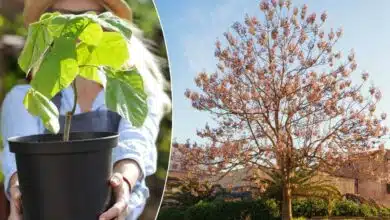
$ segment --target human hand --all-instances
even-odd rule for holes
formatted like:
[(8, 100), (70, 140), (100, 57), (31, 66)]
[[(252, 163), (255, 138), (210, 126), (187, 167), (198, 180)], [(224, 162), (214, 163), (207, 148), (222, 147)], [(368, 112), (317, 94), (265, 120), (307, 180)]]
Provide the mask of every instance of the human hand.
[(114, 173), (110, 179), (110, 184), (113, 189), (115, 200), (115, 204), (109, 209), (107, 211), (100, 215), (99, 220), (125, 220), (130, 211), (128, 206), (128, 202), (130, 197), (130, 189), (131, 191), (129, 184), (123, 179), (123, 175), (119, 173)]
[(22, 220), (23, 218), (22, 214), (21, 195), (21, 191), (20, 193), (18, 178), (16, 174), (15, 174), (11, 177), (10, 182), (10, 188), (9, 186), (10, 192), (10, 214), (8, 218), (8, 220)]

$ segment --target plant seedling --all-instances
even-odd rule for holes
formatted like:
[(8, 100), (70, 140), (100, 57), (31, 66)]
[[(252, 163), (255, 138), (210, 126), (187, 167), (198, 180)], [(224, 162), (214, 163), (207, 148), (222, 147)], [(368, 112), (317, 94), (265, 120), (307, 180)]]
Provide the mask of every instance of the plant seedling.
[(68, 141), (72, 117), (75, 112), (77, 104), (77, 89), (74, 81), (77, 76), (100, 83), (105, 89), (105, 101), (108, 109), (117, 113), (137, 127), (143, 126), (148, 110), (146, 101), (147, 96), (144, 90), (143, 80), (136, 68), (126, 65), (129, 58), (128, 41), (132, 35), (130, 24), (108, 12), (98, 15), (90, 13), (75, 15), (57, 13), (47, 13), (41, 16), (40, 20), (30, 25), (26, 42), (18, 61), (20, 67), (27, 75), (32, 74), (31, 86), (24, 99), (23, 103), (29, 113), (40, 118), (47, 129), (54, 133), (58, 133), (60, 129), (59, 120), (59, 111), (51, 100), (58, 93), (69, 86), (73, 86), (74, 94), (74, 101), (73, 108), (67, 112), (64, 128), (63, 141)]

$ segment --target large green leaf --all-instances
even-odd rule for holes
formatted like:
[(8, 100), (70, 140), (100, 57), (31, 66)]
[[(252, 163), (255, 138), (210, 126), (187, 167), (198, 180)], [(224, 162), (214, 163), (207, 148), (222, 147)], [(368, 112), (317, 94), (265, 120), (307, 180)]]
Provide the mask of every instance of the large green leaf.
[(141, 75), (134, 70), (128, 71), (115, 71), (111, 69), (106, 68), (107, 78), (107, 86), (105, 92), (106, 106), (111, 110), (116, 112), (124, 118), (133, 124), (133, 126), (138, 127), (142, 126), (146, 118), (148, 112), (147, 97), (146, 93), (144, 92), (144, 88), (143, 81)]
[(129, 58), (129, 52), (126, 39), (120, 34), (116, 32), (104, 32), (101, 40), (99, 44), (95, 49), (91, 51), (93, 56), (97, 55), (96, 56), (99, 65), (108, 66), (117, 69), (121, 68), (124, 64)]
[(100, 41), (98, 45), (96, 46), (87, 45), (86, 43), (82, 43), (77, 46), (77, 60), (80, 67), (80, 76), (81, 76), (87, 79), (95, 81), (103, 85), (102, 80), (99, 76), (97, 71), (99, 66), (106, 66), (115, 69), (119, 69), (128, 60), (129, 56), (129, 52), (127, 48), (127, 44), (124, 37), (118, 33), (112, 32), (104, 32)]
[(50, 23), (48, 24), (48, 28), (50, 32), (51, 35), (55, 37), (59, 37), (78, 38), (83, 32), (92, 22), (90, 18), (82, 16), (76, 15), (61, 15), (55, 17), (51, 19)]
[(81, 41), (89, 45), (92, 45), (97, 46), (99, 43), (101, 39), (103, 34), (103, 30), (101, 26), (99, 24), (95, 23), (90, 23), (83, 31), (80, 35), (79, 38)]
[(56, 39), (53, 43), (53, 47), (48, 51), (39, 69), (35, 74), (31, 83), (33, 88), (41, 93), (49, 99), (55, 96), (58, 92), (67, 87), (71, 84), (77, 75), (79, 71), (76, 56), (76, 48), (74, 39), (61, 37)]
[(59, 120), (58, 122), (59, 113), (57, 108), (50, 100), (40, 93), (34, 89), (30, 88), (25, 97), (23, 103), (26, 108), (29, 112), (31, 114), (40, 118), (47, 129), (54, 133), (58, 133), (60, 129)]
[(28, 35), (26, 40), (25, 45), (18, 60), (18, 63), (21, 68), (27, 75), (33, 67), (43, 56), (43, 55), (52, 43), (53, 39), (45, 25), (42, 23), (33, 23), (28, 30)]
[[(120, 33), (121, 33), (128, 39), (130, 39), (132, 32), (131, 28), (130, 23), (116, 16), (110, 12), (106, 12), (99, 15), (98, 18), (118, 29)], [(103, 23), (103, 27), (104, 25), (106, 23)]]
[(102, 81), (102, 80), (98, 74), (98, 69), (99, 63), (97, 59), (97, 57), (95, 53), (93, 55), (92, 51), (94, 50), (94, 47), (89, 46), (84, 43), (82, 43), (77, 46), (77, 60), (80, 67), (79, 68), (79, 75), (84, 78), (97, 82), (102, 85), (105, 86)]

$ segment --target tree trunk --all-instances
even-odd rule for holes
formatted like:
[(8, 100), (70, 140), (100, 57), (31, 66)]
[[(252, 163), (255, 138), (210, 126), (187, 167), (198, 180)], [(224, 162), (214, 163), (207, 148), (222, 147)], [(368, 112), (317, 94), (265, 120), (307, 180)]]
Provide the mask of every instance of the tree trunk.
[(284, 183), (283, 186), (283, 192), (282, 209), (282, 219), (285, 220), (292, 220), (292, 201), (291, 188), (289, 183)]

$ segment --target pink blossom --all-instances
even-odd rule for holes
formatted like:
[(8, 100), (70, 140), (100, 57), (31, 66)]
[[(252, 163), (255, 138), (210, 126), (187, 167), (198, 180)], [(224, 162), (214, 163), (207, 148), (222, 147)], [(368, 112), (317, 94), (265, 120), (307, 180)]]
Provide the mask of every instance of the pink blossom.
[(327, 18), (327, 12), (326, 11), (321, 14), (321, 18), (322, 22), (325, 22)]
[(368, 72), (364, 72), (362, 75), (362, 79), (365, 81), (368, 79), (369, 75), (369, 73)]
[(293, 14), (296, 16), (297, 15), (299, 11), (298, 8), (295, 7), (293, 11)]
[(265, 11), (269, 9), (269, 5), (267, 0), (262, 0), (260, 4), (260, 9), (263, 11)]
[(316, 13), (312, 13), (306, 20), (307, 23), (312, 24), (315, 22), (316, 17)]

